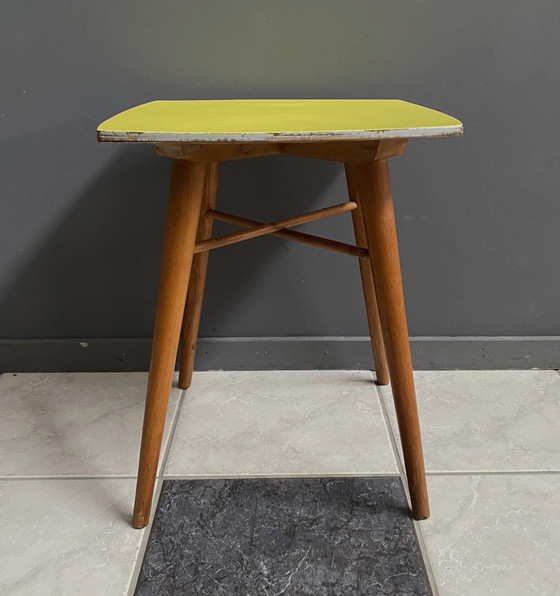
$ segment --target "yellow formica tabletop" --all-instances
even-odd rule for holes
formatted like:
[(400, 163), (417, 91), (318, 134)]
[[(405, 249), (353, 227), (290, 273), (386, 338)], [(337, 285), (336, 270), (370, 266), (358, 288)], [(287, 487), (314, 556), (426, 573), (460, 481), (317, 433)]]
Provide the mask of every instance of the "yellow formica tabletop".
[(354, 99), (350, 100), (185, 100), (153, 101), (124, 111), (103, 122), (98, 128), (98, 140), (105, 142), (144, 142), (148, 143), (175, 142), (196, 143), (299, 142), (398, 139), (459, 135), (463, 130), (461, 122), (453, 117), (435, 110), (401, 100), (385, 99)]

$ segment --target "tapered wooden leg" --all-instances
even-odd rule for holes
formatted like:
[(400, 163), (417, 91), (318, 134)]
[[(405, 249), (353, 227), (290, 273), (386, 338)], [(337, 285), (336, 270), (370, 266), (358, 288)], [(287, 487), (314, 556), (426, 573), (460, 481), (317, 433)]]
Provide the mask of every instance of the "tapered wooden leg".
[[(209, 251), (205, 251), (194, 255), (191, 271), (188, 292), (183, 320), (180, 359), (179, 388), (186, 389), (191, 385), (203, 298), (208, 261)], [(215, 209), (219, 164), (215, 162), (207, 165), (207, 170), (204, 194), (197, 234), (197, 241), (204, 240), (211, 237), (213, 219), (206, 216), (207, 209)]]
[[(387, 385), (389, 381), (389, 373), (382, 332), (371, 266), (369, 261), (364, 259), (358, 259), (364, 296), (376, 376), (376, 380), (379, 385)], [(357, 246), (367, 247), (367, 239), (361, 209), (359, 208), (352, 211), (352, 218)], [(350, 200), (357, 202), (358, 189), (354, 179), (351, 175), (347, 175), (348, 190)]]
[(133, 522), (135, 528), (144, 528), (149, 520), (156, 474), (179, 339), (184, 308), (204, 188), (206, 166), (201, 163), (173, 160), (171, 178), (156, 317), (149, 378), (148, 382)]
[(429, 518), (429, 506), (413, 375), (399, 259), (396, 229), (390, 183), (388, 162), (385, 158), (373, 162), (348, 164), (347, 175), (358, 188), (358, 198), (363, 215), (380, 316), (388, 362), (395, 405), (414, 517), (419, 520)]

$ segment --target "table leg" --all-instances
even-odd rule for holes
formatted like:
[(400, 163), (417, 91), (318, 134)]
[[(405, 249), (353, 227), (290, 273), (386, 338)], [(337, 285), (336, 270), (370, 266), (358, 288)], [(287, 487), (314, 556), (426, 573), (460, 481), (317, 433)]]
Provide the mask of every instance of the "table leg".
[[(180, 360), (179, 388), (186, 389), (191, 385), (203, 298), (208, 261), (209, 251), (205, 251), (194, 255), (191, 271), (187, 298), (183, 320)], [(197, 235), (197, 242), (211, 237), (213, 220), (205, 215), (207, 211), (215, 208), (219, 166), (219, 162), (207, 164), (206, 181)]]
[(177, 351), (189, 279), (205, 181), (206, 166), (202, 163), (174, 160), (172, 168), (156, 317), (153, 339), (151, 363), (147, 391), (133, 522), (134, 528), (144, 528), (149, 522), (154, 487)]
[(429, 506), (411, 358), (397, 242), (397, 238), (387, 158), (375, 161), (348, 164), (347, 171), (351, 185), (356, 183), (358, 190), (358, 199), (363, 216), (386, 350), (395, 405), (414, 517), (419, 520), (429, 518)]
[[(358, 259), (365, 303), (376, 376), (376, 380), (379, 385), (389, 385), (389, 375), (380, 319), (371, 266), (369, 261), (364, 259)], [(359, 208), (352, 211), (352, 218), (356, 242), (359, 247), (367, 247), (367, 239), (361, 209)], [(347, 174), (348, 191), (350, 200), (357, 202), (358, 189), (352, 176)], [(350, 166), (346, 165), (347, 173)]]

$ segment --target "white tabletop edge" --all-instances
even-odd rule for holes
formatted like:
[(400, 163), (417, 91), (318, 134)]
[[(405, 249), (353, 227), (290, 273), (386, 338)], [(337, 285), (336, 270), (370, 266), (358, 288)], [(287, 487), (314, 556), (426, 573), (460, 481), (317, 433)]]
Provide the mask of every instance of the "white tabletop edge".
[(463, 125), (450, 125), (438, 127), (427, 127), (404, 129), (349, 131), (334, 131), (279, 133), (177, 133), (161, 132), (141, 132), (98, 130), (98, 141), (103, 142), (128, 142), (149, 143), (172, 142), (197, 143), (251, 143), (255, 142), (286, 143), (311, 142), (397, 139), (398, 138), (427, 138), (462, 135), (463, 131)]

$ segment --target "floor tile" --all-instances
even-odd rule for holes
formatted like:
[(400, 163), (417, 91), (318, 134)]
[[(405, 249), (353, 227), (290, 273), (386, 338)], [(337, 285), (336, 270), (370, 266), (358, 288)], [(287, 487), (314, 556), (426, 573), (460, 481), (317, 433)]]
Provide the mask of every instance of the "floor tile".
[(420, 524), (432, 566), (440, 596), (476, 596), (490, 594), (501, 596), (555, 595), (560, 593), (560, 522), (557, 514), (560, 509), (560, 474), (539, 474), (517, 475), (441, 476), (430, 477), (429, 482), (432, 510), (432, 518)]
[(431, 594), (401, 481), (398, 477), (373, 478), (218, 480), (177, 480), (165, 481), (136, 591), (137, 596), (157, 595), (210, 594), (217, 596), (282, 594), (304, 596), (317, 596), (337, 594), (380, 596), (387, 594), (418, 596)]
[(142, 532), (131, 528), (129, 520), (134, 492), (134, 481), (126, 479), (91, 479), (19, 480), (0, 480), (0, 524), (2, 538), (0, 542), (0, 593), (5, 596), (29, 596), (91, 594), (97, 596), (111, 596), (126, 594), (129, 580), (142, 537)]
[[(560, 376), (554, 371), (423, 371), (415, 373), (415, 377), (427, 471), (439, 472), (452, 471), (560, 471), (560, 459), (558, 455), (558, 437), (560, 433)], [(397, 429), (390, 390), (383, 387), (393, 428)]]
[(267, 372), (196, 372), (193, 384), (186, 394), (165, 471), (165, 476), (214, 477), (324, 475), (397, 474), (397, 468), (371, 374), (366, 371), (271, 371)]
[[(50, 476), (135, 475), (137, 470), (147, 373), (28, 373), (19, 375), (5, 374), (0, 377), (0, 476)], [(166, 434), (170, 426), (169, 422), (177, 406), (181, 390), (172, 389)]]

